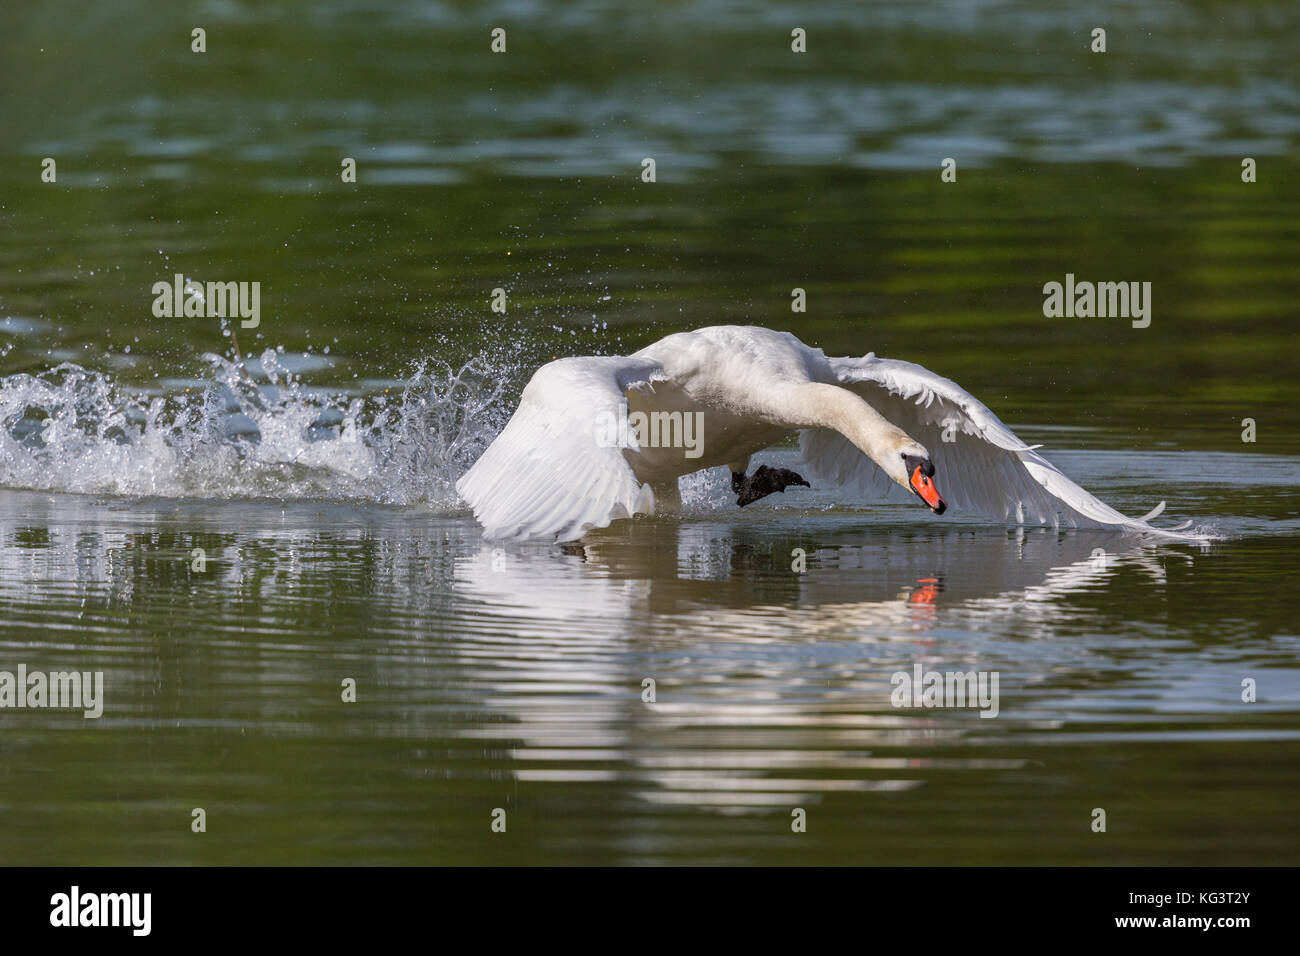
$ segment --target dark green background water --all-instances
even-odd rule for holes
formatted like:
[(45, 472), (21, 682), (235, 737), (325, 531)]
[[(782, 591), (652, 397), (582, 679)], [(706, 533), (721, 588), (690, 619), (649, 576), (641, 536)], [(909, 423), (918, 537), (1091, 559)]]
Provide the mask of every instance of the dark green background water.
[[(50, 863), (794, 862), (799, 863), (1295, 863), (1300, 691), (1295, 584), (1300, 474), (1294, 322), (1300, 290), (1300, 80), (1292, 3), (992, 4), (237, 3), (218, 3), (49, 4), (7, 14), (0, 61), (0, 668), (104, 670), (105, 716), (0, 710), (0, 861)], [(815, 488), (737, 512), (717, 475), (690, 485), (691, 514), (593, 534), (584, 550), (486, 545), (448, 485), (494, 433), (531, 370), (554, 355), (632, 351), (670, 331), (733, 321), (785, 328), (832, 354), (878, 353), (919, 362), (963, 384), (1100, 498), (1138, 515), (1158, 501), (1221, 538), (1205, 548), (944, 520)], [(240, 385), (219, 320), (153, 318), (151, 286), (179, 272), (202, 281), (260, 281), (263, 323), (239, 338), (258, 389)], [(889, 676), (919, 661), (927, 668), (1000, 671), (1002, 715), (893, 709)], [(1042, 286), (1065, 277), (1152, 282), (1153, 320), (1044, 318)], [(1107, 27), (1109, 53), (1088, 53), (1090, 29)], [(508, 29), (508, 53), (489, 53), (491, 27)], [(808, 29), (809, 53), (790, 53), (791, 27)], [(339, 182), (341, 157), (357, 158), (358, 183)], [(808, 810), (808, 833), (790, 833), (791, 807)], [(207, 28), (207, 54), (189, 52), (192, 27)], [(505, 317), (488, 310), (494, 287), (510, 294)], [(1258, 183), (1241, 183), (1241, 157), (1258, 160)], [(190, 832), (191, 808), (208, 810), (208, 833)], [(808, 313), (790, 312), (791, 288), (807, 289)], [(342, 678), (358, 680), (358, 703), (339, 701)], [(809, 552), (808, 573), (790, 572), (792, 548)], [(39, 181), (44, 156), (57, 159), (58, 183)], [(1244, 677), (1259, 681), (1259, 702), (1240, 702)], [(959, 181), (941, 183), (938, 164), (951, 155)], [(1107, 833), (1090, 832), (1093, 808), (1107, 809)], [(644, 157), (656, 158), (658, 183), (640, 181)], [(488, 828), (495, 807), (508, 811), (506, 834)], [(641, 702), (643, 678), (657, 680), (657, 703)]]

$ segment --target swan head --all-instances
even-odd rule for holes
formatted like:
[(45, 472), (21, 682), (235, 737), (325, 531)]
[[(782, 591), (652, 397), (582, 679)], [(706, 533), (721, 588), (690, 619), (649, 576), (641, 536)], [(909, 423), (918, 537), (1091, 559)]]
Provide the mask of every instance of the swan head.
[(947, 507), (934, 482), (935, 469), (927, 451), (917, 443), (911, 441), (908, 446), (899, 451), (897, 474), (891, 475), (898, 483), (916, 495), (937, 515), (943, 514)]

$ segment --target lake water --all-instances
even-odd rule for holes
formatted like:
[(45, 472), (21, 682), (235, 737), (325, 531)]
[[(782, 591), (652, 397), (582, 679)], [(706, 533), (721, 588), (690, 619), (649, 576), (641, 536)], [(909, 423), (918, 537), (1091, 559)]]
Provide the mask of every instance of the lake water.
[[(1300, 82), (1295, 4), (1110, 3), (1083, 14), (1024, 2), (765, 5), (717, 1), (644, 8), (607, 3), (208, 3), (45, 4), (6, 17), (0, 233), (0, 670), (104, 672), (103, 713), (0, 708), (0, 863), (879, 863), (1294, 864), (1300, 861), (1295, 794), (1300, 785), (1300, 410), (1294, 325), (1300, 293)], [(622, 523), (575, 546), (489, 544), (450, 487), (503, 424), (531, 370), (558, 355), (631, 352), (674, 330), (741, 322), (788, 329), (829, 354), (877, 353), (919, 362), (969, 388), (1076, 480), (1125, 513), (1142, 515), (1159, 501), (1213, 538), (1202, 545), (999, 525), (860, 501), (832, 488), (795, 489), (738, 511), (719, 472), (688, 482), (686, 516)], [(154, 317), (152, 285), (179, 274), (202, 281), (260, 281), (261, 325), (238, 331), (245, 377), (221, 319)], [(1044, 318), (1042, 286), (1065, 278), (1152, 282), (1152, 321)], [(893, 707), (891, 676), (921, 670), (997, 672), (999, 712)], [(1095, 25), (1108, 27), (1108, 53), (1087, 52)], [(809, 53), (790, 53), (792, 27), (807, 29)], [(775, 448), (759, 460), (792, 465), (794, 448)], [(341, 158), (357, 159), (357, 183), (340, 182)], [(508, 29), (507, 53), (488, 50), (496, 25)], [(192, 27), (207, 29), (207, 53), (190, 52)], [(808, 312), (791, 312), (793, 287), (807, 289)], [(1241, 182), (1244, 156), (1258, 161), (1258, 182)], [(488, 307), (496, 287), (508, 290), (505, 316)], [(958, 182), (940, 182), (940, 160), (952, 156)]]

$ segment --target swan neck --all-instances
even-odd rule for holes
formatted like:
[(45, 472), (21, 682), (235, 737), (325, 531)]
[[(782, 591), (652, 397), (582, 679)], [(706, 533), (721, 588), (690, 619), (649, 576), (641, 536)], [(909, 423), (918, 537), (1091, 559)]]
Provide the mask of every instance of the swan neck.
[(887, 420), (867, 402), (855, 393), (839, 386), (816, 383), (798, 387), (795, 399), (800, 414), (807, 423), (799, 427), (819, 427), (831, 429), (843, 435), (861, 451), (878, 464), (882, 464), (888, 456), (896, 454), (898, 448), (911, 441), (907, 434)]

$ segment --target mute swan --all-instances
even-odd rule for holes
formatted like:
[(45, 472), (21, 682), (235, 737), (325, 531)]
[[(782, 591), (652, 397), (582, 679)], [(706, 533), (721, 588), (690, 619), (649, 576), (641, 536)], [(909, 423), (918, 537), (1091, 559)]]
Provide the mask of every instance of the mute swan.
[(750, 456), (798, 431), (805, 472), (815, 481), (848, 487), (867, 498), (884, 499), (901, 488), (941, 515), (948, 507), (1018, 524), (1117, 529), (1191, 538), (1147, 523), (1164, 509), (1164, 501), (1142, 519), (1127, 518), (1085, 491), (1012, 433), (988, 408), (953, 382), (910, 362), (875, 357), (828, 357), (790, 334), (758, 327), (717, 326), (671, 335), (630, 356), (572, 357), (551, 362), (534, 373), (510, 422), (455, 486), (491, 538), (549, 537), (568, 542), (618, 519), (677, 507), (677, 478), (701, 469), (727, 465), (740, 506), (789, 487), (810, 484), (799, 473), (764, 466), (748, 474)]

